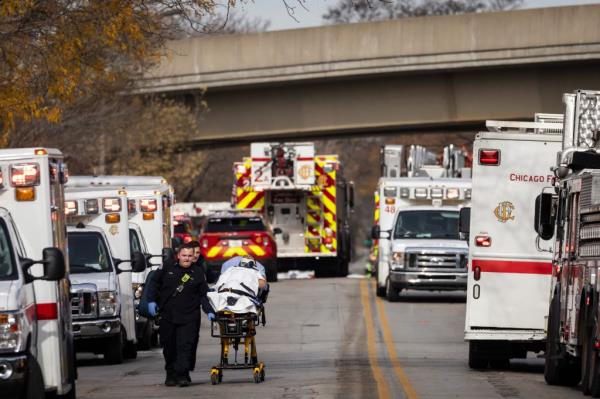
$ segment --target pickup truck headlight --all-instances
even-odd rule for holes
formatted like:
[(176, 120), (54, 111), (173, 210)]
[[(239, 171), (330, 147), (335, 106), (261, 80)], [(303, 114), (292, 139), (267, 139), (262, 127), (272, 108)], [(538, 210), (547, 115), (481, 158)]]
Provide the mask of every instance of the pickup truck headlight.
[(0, 313), (0, 352), (19, 352), (25, 349), (22, 347), (26, 344), (23, 339), (24, 331), (24, 321), (23, 314), (19, 312), (13, 313)]
[(117, 294), (113, 291), (98, 291), (98, 303), (99, 317), (114, 316), (118, 313), (118, 298)]
[(392, 254), (392, 258), (391, 267), (392, 270), (404, 269), (405, 265), (405, 259), (404, 252), (397, 251)]

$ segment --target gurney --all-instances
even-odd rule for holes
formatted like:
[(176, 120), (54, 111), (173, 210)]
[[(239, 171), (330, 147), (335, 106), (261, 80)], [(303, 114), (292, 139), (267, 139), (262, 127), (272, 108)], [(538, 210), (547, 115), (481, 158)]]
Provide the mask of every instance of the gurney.
[[(220, 363), (211, 368), (211, 383), (215, 385), (221, 383), (223, 378), (223, 370), (230, 369), (253, 369), (253, 376), (256, 384), (265, 380), (265, 365), (258, 360), (255, 336), (256, 332), (256, 327), (261, 321), (264, 327), (266, 322), (264, 306), (268, 293), (268, 287), (259, 292), (258, 281), (252, 270), (241, 267), (232, 267), (221, 275), (215, 286), (215, 290), (207, 294), (212, 306), (216, 312), (216, 317), (211, 322), (211, 337), (220, 338), (221, 346)], [(244, 348), (244, 363), (238, 363), (238, 350), (241, 343)], [(229, 348), (234, 347), (234, 363), (229, 362)]]

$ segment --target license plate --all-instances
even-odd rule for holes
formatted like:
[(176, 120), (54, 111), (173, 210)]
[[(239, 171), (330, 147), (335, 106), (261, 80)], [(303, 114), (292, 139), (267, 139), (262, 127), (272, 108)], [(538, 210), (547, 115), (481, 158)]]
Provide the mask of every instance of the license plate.
[(242, 245), (242, 240), (229, 240), (229, 243), (228, 243), (230, 247), (241, 247)]

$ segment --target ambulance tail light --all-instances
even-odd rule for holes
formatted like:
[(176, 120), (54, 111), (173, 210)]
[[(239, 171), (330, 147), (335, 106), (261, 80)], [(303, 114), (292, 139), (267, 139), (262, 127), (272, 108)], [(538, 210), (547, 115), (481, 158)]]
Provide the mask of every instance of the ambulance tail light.
[(0, 169), (0, 189), (3, 189), (4, 187), (4, 179), (2, 171)]
[(395, 198), (386, 197), (385, 200), (385, 204), (388, 205), (394, 205), (395, 203)]
[(48, 154), (46, 149), (35, 149), (34, 152), (35, 155), (46, 155)]
[(480, 149), (479, 152), (479, 163), (482, 165), (495, 166), (499, 165), (500, 161), (500, 151), (495, 149)]
[(85, 214), (90, 215), (94, 215), (99, 213), (99, 209), (98, 200), (96, 199), (88, 199), (84, 201)]
[(31, 187), (36, 186), (40, 184), (40, 171), (38, 163), (27, 163), (25, 164), (17, 164), (11, 165), (11, 180), (12, 186), (17, 187)]
[(156, 212), (158, 207), (157, 206), (157, 200), (155, 199), (141, 199), (140, 202), (140, 208), (142, 212)]
[(490, 247), (492, 242), (491, 237), (490, 237), (486, 235), (481, 235), (483, 236), (476, 236), (475, 238), (475, 242), (476, 246), (481, 247)]
[(120, 212), (121, 210), (121, 202), (120, 198), (103, 198), (103, 208), (104, 212)]
[(154, 220), (155, 216), (155, 214), (151, 212), (144, 212), (143, 215), (143, 220), (149, 221), (150, 220)]
[(15, 192), (15, 196), (17, 201), (34, 201), (35, 199), (35, 187), (17, 187)]
[(420, 187), (422, 188), (415, 188), (414, 192), (415, 198), (419, 199), (423, 199), (427, 198), (428, 194), (428, 189), (426, 188)]
[(77, 201), (71, 200), (67, 201), (66, 200), (64, 204), (65, 210), (65, 214), (66, 216), (77, 215), (78, 213), (78, 206)]
[(452, 200), (459, 199), (460, 194), (460, 190), (457, 188), (447, 188), (446, 191), (446, 198)]
[(108, 224), (120, 223), (120, 214), (116, 213), (110, 213), (105, 215), (105, 222)]

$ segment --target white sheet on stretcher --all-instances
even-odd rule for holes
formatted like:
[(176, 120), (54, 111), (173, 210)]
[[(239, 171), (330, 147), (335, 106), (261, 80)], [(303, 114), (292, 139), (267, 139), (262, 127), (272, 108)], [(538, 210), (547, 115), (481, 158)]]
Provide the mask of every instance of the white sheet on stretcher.
[[(257, 313), (257, 306), (249, 297), (230, 292), (217, 292), (220, 290), (228, 288), (246, 292), (250, 289), (256, 298), (258, 291), (258, 281), (261, 276), (257, 270), (243, 267), (231, 267), (221, 274), (215, 286), (215, 292), (209, 292), (207, 295), (213, 307), (217, 312), (222, 311), (230, 311), (236, 314), (249, 313)], [(233, 297), (238, 299), (234, 305), (228, 305), (227, 300), (228, 297)]]

